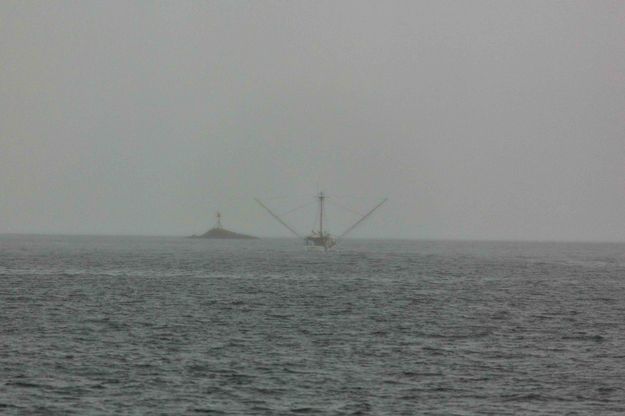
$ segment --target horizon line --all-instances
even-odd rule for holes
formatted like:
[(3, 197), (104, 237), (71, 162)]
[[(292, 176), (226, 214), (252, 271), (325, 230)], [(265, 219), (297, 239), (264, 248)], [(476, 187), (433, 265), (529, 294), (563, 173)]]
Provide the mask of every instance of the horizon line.
[[(559, 243), (563, 244), (570, 243), (603, 244), (625, 244), (625, 240), (609, 240), (587, 239), (524, 239), (494, 238), (438, 237), (429, 238), (407, 237), (347, 237), (343, 240), (396, 241), (433, 242), (471, 242), (514, 243)], [(133, 237), (156, 238), (191, 238), (191, 235), (155, 234), (128, 234), (106, 233), (57, 233), (35, 232), (0, 232), (0, 236), (25, 236), (70, 237)], [(298, 238), (289, 236), (254, 236), (258, 239), (279, 239), (298, 240)], [(202, 238), (194, 238), (197, 240)]]

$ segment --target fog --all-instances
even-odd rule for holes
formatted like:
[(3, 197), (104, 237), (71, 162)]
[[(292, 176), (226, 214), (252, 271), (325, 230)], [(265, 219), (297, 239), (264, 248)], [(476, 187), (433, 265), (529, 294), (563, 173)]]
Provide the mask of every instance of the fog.
[[(203, 232), (214, 224), (215, 210), (221, 210), (226, 228), (260, 236), (286, 236), (290, 234), (253, 202), (257, 196), (281, 214), (322, 190), (360, 213), (387, 196), (390, 200), (351, 236), (357, 238), (576, 240), (625, 241), (625, 4), (621, 1), (291, 1), (224, 2), (82, 1), (19, 1), (0, 1), (0, 233), (184, 235)], [(306, 214), (291, 219), (293, 226), (307, 231)], [(350, 221), (344, 217), (330, 230), (338, 234)], [(327, 215), (332, 226), (333, 212), (330, 204)]]

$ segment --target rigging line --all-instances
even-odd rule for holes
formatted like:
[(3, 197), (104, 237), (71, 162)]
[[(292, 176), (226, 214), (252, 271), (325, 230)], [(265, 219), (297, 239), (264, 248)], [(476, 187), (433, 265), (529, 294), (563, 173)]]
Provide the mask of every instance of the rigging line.
[(279, 196), (277, 197), (265, 198), (266, 201), (271, 201), (279, 199), (285, 199), (290, 197), (288, 196)]
[(301, 195), (286, 195), (273, 197), (265, 198), (266, 201), (270, 201), (278, 199), (298, 198), (310, 197), (310, 195), (305, 195), (299, 194)]
[(343, 209), (359, 216), (363, 216), (364, 214), (361, 213), (351, 209), (338, 204), (335, 202), (328, 200), (329, 203), (339, 208)]
[(311, 229), (314, 233), (315, 228), (317, 227), (318, 221), (319, 220), (318, 215), (315, 215), (314, 217), (313, 224), (311, 228)]
[(316, 202), (316, 201), (313, 200), (295, 208), (290, 210), (280, 215), (285, 216), (305, 207), (310, 205)]
[[(330, 224), (329, 220), (329, 216), (328, 216), (326, 211), (324, 208), (323, 217), (323, 224), (324, 234), (329, 234), (328, 230), (329, 230), (332, 228), (328, 225)], [(326, 196), (324, 199), (324, 203), (327, 202), (328, 197)], [(320, 230), (321, 228), (321, 223), (320, 225)], [(321, 205), (320, 208), (321, 209), (322, 209)]]
[(360, 219), (354, 224), (341, 234), (337, 239), (337, 241), (342, 238), (344, 237), (354, 229), (373, 213), (376, 210), (381, 206), (387, 201), (387, 198), (383, 200)]
[(303, 239), (303, 237), (296, 231), (290, 226), (281, 219), (280, 217), (275, 214), (264, 204), (257, 198), (255, 198), (255, 201), (262, 207), (275, 219), (295, 235), (299, 238)]
[(333, 198), (344, 198), (361, 199), (374, 199), (375, 197), (366, 196), (362, 196), (344, 195), (336, 195), (332, 194), (334, 195), (328, 195), (331, 196)]
[(317, 209), (313, 218), (313, 223), (311, 228), (312, 232), (313, 233), (314, 233), (316, 228), (319, 223), (319, 213)]

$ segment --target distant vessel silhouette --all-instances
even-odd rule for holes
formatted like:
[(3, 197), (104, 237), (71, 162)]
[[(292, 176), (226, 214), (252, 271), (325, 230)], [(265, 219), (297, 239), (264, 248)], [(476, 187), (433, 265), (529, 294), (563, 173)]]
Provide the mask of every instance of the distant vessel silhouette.
[(219, 239), (256, 239), (259, 237), (238, 233), (224, 229), (221, 222), (221, 215), (218, 211), (216, 215), (217, 219), (217, 224), (211, 229), (201, 235), (192, 235), (191, 238)]
[(328, 197), (321, 191), (316, 197), (318, 199), (319, 207), (319, 230), (313, 230), (311, 234), (305, 237), (300, 234), (292, 227), (266, 206), (263, 202), (256, 198), (257, 203), (263, 207), (269, 214), (292, 233), (305, 241), (306, 246), (323, 248), (326, 251), (335, 246), (339, 240), (343, 238), (360, 224), (382, 205), (388, 200), (386, 198), (365, 214), (338, 237), (335, 237), (325, 230), (324, 229), (324, 217), (325, 201)]

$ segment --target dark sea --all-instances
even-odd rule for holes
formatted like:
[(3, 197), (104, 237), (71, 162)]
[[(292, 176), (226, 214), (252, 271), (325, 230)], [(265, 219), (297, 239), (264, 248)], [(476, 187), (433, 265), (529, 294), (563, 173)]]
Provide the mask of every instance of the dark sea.
[(625, 244), (446, 242), (350, 240), (328, 253), (307, 250), (296, 240), (224, 241), (152, 237), (0, 236), (0, 413), (10, 415), (194, 415), (625, 415)]

